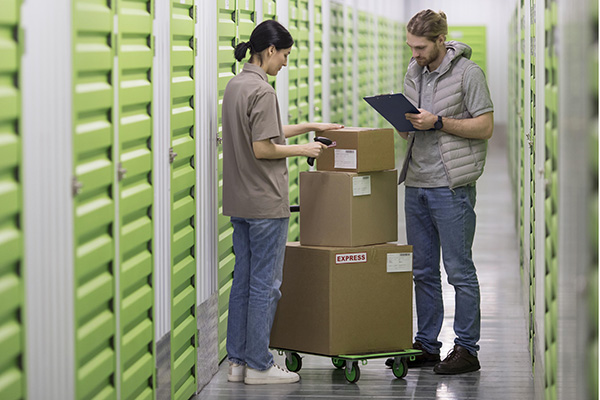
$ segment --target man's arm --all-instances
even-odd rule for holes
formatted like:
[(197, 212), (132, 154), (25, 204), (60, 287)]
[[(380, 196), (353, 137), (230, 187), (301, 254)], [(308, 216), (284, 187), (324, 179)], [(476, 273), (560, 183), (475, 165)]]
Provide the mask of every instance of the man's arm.
[[(492, 137), (494, 121), (493, 118), (493, 112), (488, 112), (473, 118), (457, 119), (442, 117), (443, 126), (442, 131), (461, 137), (473, 139), (489, 139)], [(405, 114), (406, 118), (410, 121), (417, 130), (426, 130), (433, 129), (434, 125), (437, 120), (437, 116), (423, 109), (419, 109), (420, 114)]]

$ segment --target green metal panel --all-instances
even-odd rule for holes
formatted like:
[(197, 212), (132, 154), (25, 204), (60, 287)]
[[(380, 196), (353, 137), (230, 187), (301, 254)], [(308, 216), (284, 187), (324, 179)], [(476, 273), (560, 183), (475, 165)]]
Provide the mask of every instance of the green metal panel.
[(354, 86), (353, 72), (354, 70), (354, 61), (353, 63), (355, 49), (354, 48), (354, 12), (357, 12), (352, 7), (345, 5), (344, 32), (344, 41), (343, 64), (344, 88), (343, 105), (344, 103), (344, 118), (343, 123), (347, 126), (353, 126), (353, 107), (356, 101), (353, 90)]
[(338, 3), (331, 3), (330, 18), (330, 39), (331, 47), (330, 58), (331, 62), (330, 69), (330, 117), (332, 122), (340, 123), (344, 123), (344, 33), (343, 6)]
[(359, 11), (358, 14), (358, 78), (358, 97), (356, 100), (358, 103), (358, 125), (364, 127), (373, 126), (375, 118), (374, 110), (362, 97), (374, 95), (374, 79), (373, 81), (375, 63), (374, 62), (374, 29), (373, 16), (367, 12)]
[[(247, 42), (250, 38), (250, 36), (256, 24), (255, 11), (255, 0), (237, 0), (237, 15), (236, 19), (237, 23), (237, 43), (242, 42)], [(246, 59), (238, 63), (238, 72), (241, 70)], [(249, 57), (249, 51), (248, 53), (248, 59)]]
[[(219, 292), (218, 296), (219, 318), (218, 332), (219, 350), (219, 358), (223, 359), (226, 355), (226, 335), (229, 297), (233, 273), (235, 258), (233, 254), (232, 239), (233, 229), (228, 217), (222, 216), (222, 166), (222, 149), (219, 145), (218, 158), (218, 205), (219, 209), (218, 218), (218, 282)], [(237, 28), (236, 19), (237, 13), (235, 0), (217, 0), (217, 25), (218, 49), (217, 53), (218, 67), (218, 129), (220, 137), (222, 130), (222, 99), (228, 81), (235, 75), (237, 66), (234, 56), (234, 48), (237, 42)]]
[(557, 5), (555, 0), (545, 0), (545, 57), (544, 61), (545, 77), (545, 114), (546, 118), (544, 122), (545, 138), (545, 179), (546, 183), (545, 200), (545, 238), (546, 248), (544, 285), (546, 289), (544, 297), (545, 327), (544, 326), (545, 360), (544, 364), (546, 369), (545, 384), (546, 399), (557, 398), (557, 348), (558, 316), (556, 311), (558, 300), (558, 272), (557, 268), (558, 262), (558, 228), (556, 222), (558, 218), (558, 187), (556, 178), (558, 171), (558, 78), (556, 45), (555, 41), (557, 25), (556, 12)]
[(481, 67), (484, 72), (486, 71), (487, 48), (486, 43), (486, 26), (450, 26), (448, 30), (447, 40), (454, 40), (465, 43), (471, 47), (472, 51), (471, 60)]
[(21, 151), (21, 93), (19, 88), (22, 47), (22, 36), (19, 29), (21, 0), (3, 1), (0, 17), (0, 205), (0, 255), (0, 331), (0, 398), (9, 400), (26, 398), (26, 388), (24, 360), (25, 344), (24, 281), (22, 214), (23, 210), (21, 173), (22, 164)]
[(196, 392), (196, 347), (197, 339), (196, 316), (196, 259), (195, 236), (196, 216), (195, 185), (196, 178), (195, 163), (195, 142), (194, 135), (195, 123), (194, 96), (195, 92), (194, 71), (195, 42), (194, 29), (196, 14), (193, 0), (171, 0), (171, 147), (172, 151), (171, 182), (171, 343), (171, 399), (188, 399)]
[(313, 35), (314, 39), (314, 45), (313, 49), (314, 59), (314, 81), (313, 118), (313, 122), (322, 122), (322, 117), (323, 101), (322, 97), (323, 89), (322, 81), (323, 69), (322, 59), (323, 55), (323, 32), (322, 9), (322, 0), (314, 0), (314, 31)]
[(119, 272), (120, 348), (120, 390), (122, 399), (153, 399), (156, 379), (155, 372), (153, 259), (153, 220), (152, 207), (154, 196), (152, 181), (153, 154), (151, 149), (153, 125), (151, 112), (153, 99), (152, 81), (153, 51), (152, 29), (153, 19), (153, 0), (117, 0), (118, 25), (118, 93), (119, 111), (118, 130), (119, 228)]
[(115, 339), (116, 321), (114, 313), (115, 287), (115, 259), (113, 226), (115, 221), (114, 197), (113, 199), (115, 166), (112, 159), (114, 126), (111, 118), (114, 105), (114, 90), (111, 78), (113, 72), (114, 50), (112, 46), (113, 24), (113, 8), (105, 0), (73, 0), (73, 126), (74, 194), (75, 288), (75, 398), (82, 399), (95, 397), (107, 399), (118, 397), (115, 390), (116, 374)]

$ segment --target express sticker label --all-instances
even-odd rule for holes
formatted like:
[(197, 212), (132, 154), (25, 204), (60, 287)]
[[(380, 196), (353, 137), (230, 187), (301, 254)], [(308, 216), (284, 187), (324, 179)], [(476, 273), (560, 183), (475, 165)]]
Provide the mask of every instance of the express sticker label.
[(335, 264), (339, 264), (360, 263), (366, 263), (367, 261), (367, 253), (365, 252), (360, 252), (358, 253), (354, 253), (336, 254)]

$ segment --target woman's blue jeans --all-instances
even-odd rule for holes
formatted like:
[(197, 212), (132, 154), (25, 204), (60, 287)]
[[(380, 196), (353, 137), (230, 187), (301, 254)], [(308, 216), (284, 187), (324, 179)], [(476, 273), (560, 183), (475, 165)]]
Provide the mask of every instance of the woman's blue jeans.
[(474, 210), (476, 194), (475, 185), (456, 188), (451, 191), (448, 187), (436, 188), (426, 188), (406, 187), (405, 201), (406, 228), (408, 244), (413, 245), (413, 278), (415, 286), (415, 300), (417, 313), (418, 329), (415, 340), (421, 342), (428, 353), (438, 354), (442, 345), (438, 338), (442, 326), (444, 313), (440, 266), (440, 248), (449, 283), (455, 288), (455, 299), (454, 331), (456, 336), (455, 343), (465, 348), (475, 356), (479, 349), (478, 342), (480, 338), (480, 295), (479, 284), (474, 264), (472, 260), (472, 245), (475, 231), (476, 217)]
[(276, 219), (248, 219), (232, 217), (231, 221), (233, 225), (233, 246), (236, 259), (234, 269), (232, 288), (230, 293), (226, 349), (230, 361), (262, 371), (270, 368), (273, 364), (273, 357), (269, 350), (270, 334), (278, 301), (281, 296), (282, 271), (288, 231), (288, 218)]

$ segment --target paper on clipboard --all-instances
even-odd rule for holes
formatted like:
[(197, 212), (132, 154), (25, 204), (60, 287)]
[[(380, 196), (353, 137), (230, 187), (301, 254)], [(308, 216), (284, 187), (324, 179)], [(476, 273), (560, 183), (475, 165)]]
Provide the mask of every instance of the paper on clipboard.
[(384, 94), (380, 95), (363, 97), (364, 100), (380, 114), (399, 132), (407, 132), (416, 130), (411, 123), (405, 117), (405, 113), (420, 113), (402, 93), (396, 93), (394, 94)]

